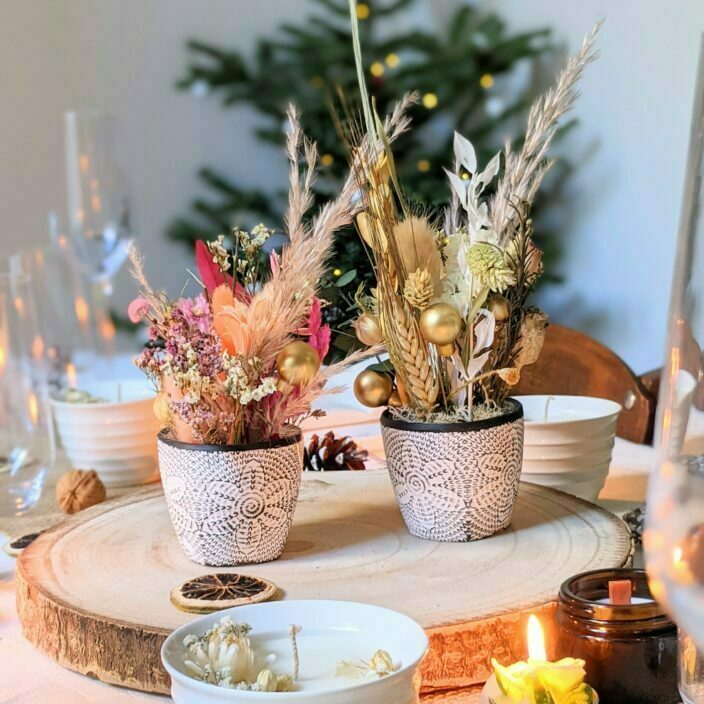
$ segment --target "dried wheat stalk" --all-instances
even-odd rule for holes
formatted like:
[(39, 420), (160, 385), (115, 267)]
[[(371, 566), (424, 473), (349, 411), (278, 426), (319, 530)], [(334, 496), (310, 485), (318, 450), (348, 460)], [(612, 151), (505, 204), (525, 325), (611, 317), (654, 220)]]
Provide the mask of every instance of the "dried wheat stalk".
[(490, 207), (493, 227), (499, 238), (499, 244), (504, 247), (510, 238), (516, 214), (511, 206), (521, 201), (531, 202), (549, 167), (546, 163), (547, 152), (557, 130), (557, 123), (562, 116), (571, 110), (579, 94), (576, 88), (586, 66), (597, 57), (593, 46), (602, 22), (598, 22), (585, 38), (579, 51), (569, 59), (566, 66), (558, 76), (557, 83), (534, 103), (529, 113), (526, 137), (520, 152), (512, 152), (509, 144), (505, 149), (505, 169)]

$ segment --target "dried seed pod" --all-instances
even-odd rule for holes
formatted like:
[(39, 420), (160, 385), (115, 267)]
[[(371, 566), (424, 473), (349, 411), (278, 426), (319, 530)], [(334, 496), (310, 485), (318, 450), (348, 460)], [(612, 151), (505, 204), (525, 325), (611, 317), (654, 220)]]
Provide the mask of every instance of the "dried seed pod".
[(84, 509), (102, 502), (106, 497), (106, 490), (103, 483), (94, 470), (72, 470), (61, 476), (56, 487), (56, 499), (61, 509), (67, 513), (72, 514)]

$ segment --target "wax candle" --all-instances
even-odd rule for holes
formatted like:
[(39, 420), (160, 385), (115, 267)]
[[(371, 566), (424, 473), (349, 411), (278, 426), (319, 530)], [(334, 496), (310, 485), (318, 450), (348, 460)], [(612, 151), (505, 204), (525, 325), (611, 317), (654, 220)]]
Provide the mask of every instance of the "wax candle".
[(61, 442), (74, 469), (95, 469), (106, 486), (113, 487), (139, 485), (159, 479), (156, 458), (156, 436), (160, 428), (153, 411), (154, 389), (144, 380), (125, 379), (84, 385), (73, 375), (70, 380), (70, 387), (54, 396), (50, 402)]
[[(295, 699), (298, 704), (418, 704), (418, 668), (429, 643), (421, 626), (401, 614), (376, 606), (346, 602), (314, 600), (284, 601), (242, 606), (200, 618), (179, 628), (168, 637), (162, 649), (162, 661), (171, 678), (171, 697), (180, 704), (268, 704)], [(234, 663), (237, 672), (233, 675), (233, 660), (225, 654), (229, 666), (224, 684), (235, 687), (219, 686), (211, 681), (201, 681), (203, 666), (209, 663), (201, 654), (201, 672), (186, 662), (193, 657), (194, 640), (222, 622), (223, 616), (252, 626), (247, 635), (253, 651), (251, 660), (244, 658)], [(238, 683), (246, 671), (250, 671), (249, 683), (255, 679), (272, 685), (282, 677), (283, 688), (276, 690)], [(301, 626), (295, 637), (295, 656), (291, 641), (290, 623)], [(262, 676), (262, 667), (269, 671)]]
[[(676, 627), (650, 593), (645, 571), (630, 569), (613, 569), (587, 572), (569, 579), (562, 585), (558, 599), (556, 643), (560, 653), (584, 660), (589, 681), (598, 691), (604, 702), (617, 702), (621, 704), (674, 704), (679, 701), (676, 679), (677, 645)], [(630, 603), (613, 603), (625, 600), (627, 590), (631, 594)]]
[(483, 691), (483, 701), (495, 704), (533, 704), (540, 702), (555, 704), (595, 704), (598, 700), (598, 696), (592, 687), (585, 682), (585, 664), (583, 660), (568, 657), (554, 662), (548, 660), (545, 647), (544, 636), (540, 623), (535, 615), (530, 615), (528, 622), (527, 636), (529, 657), (527, 661), (521, 661), (504, 667), (492, 658), (494, 673), (487, 683)]

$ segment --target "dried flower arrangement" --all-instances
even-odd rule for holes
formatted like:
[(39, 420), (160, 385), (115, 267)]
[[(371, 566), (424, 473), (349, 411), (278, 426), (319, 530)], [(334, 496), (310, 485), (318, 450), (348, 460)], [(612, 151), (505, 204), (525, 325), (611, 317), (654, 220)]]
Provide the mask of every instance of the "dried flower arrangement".
[[(289, 242), (280, 253), (270, 252), (268, 274), (264, 273), (262, 248), (273, 233), (261, 224), (250, 232), (234, 230), (232, 251), (225, 248), (225, 238), (196, 245), (197, 280), (202, 290), (197, 295), (174, 300), (148, 286), (141, 258), (134, 249), (131, 253), (133, 272), (143, 291), (127, 310), (132, 321), (148, 321), (150, 341), (135, 362), (152, 379), (159, 391), (154, 410), (173, 439), (185, 442), (233, 445), (275, 440), (295, 433), (300, 422), (309, 415), (323, 415), (312, 407), (319, 395), (340, 390), (325, 388), (329, 379), (347, 366), (379, 351), (375, 349), (355, 352), (342, 362), (322, 369), (321, 362), (328, 350), (331, 329), (322, 324), (321, 300), (315, 295), (332, 248), (334, 231), (350, 222), (361, 207), (355, 178), (351, 173), (338, 196), (323, 206), (311, 220), (305, 218), (313, 203), (312, 187), (317, 163), (316, 145), (302, 134), (295, 110), (290, 107), (287, 152), (290, 164), (290, 185), (286, 225)], [(392, 117), (387, 126), (389, 141), (395, 138), (397, 130)]]
[(553, 88), (539, 98), (530, 111), (526, 140), (518, 152), (509, 144), (481, 170), (471, 143), (456, 132), (454, 146), (456, 161), (452, 170), (446, 170), (453, 195), (442, 221), (438, 214), (415, 212), (406, 201), (394, 167), (393, 154), (366, 91), (356, 21), (356, 0), (349, 0), (364, 118), (363, 126), (349, 129), (354, 172), (363, 195), (363, 211), (355, 217), (359, 232), (368, 248), (378, 283), (368, 295), (357, 295), (361, 313), (354, 327), (363, 344), (386, 344), (394, 377), (370, 369), (359, 375), (354, 386), (358, 400), (371, 407), (389, 405), (392, 414), (405, 420), (443, 422), (468, 421), (501, 413), (510, 389), (518, 383), (522, 368), (536, 360), (542, 347), (548, 316), (528, 304), (528, 297), (542, 270), (542, 254), (532, 240), (531, 206), (537, 190), (552, 163), (546, 155), (560, 120), (572, 107), (578, 94), (576, 87), (586, 65), (594, 59), (593, 45), (599, 24), (586, 37), (580, 51), (569, 60)]

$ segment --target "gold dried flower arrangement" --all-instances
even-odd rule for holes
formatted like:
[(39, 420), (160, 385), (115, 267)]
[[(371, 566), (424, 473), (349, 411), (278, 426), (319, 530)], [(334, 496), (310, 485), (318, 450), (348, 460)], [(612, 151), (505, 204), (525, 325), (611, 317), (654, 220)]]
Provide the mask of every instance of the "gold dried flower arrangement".
[[(389, 406), (392, 414), (412, 421), (441, 422), (467, 421), (502, 413), (510, 388), (519, 382), (522, 368), (539, 358), (548, 316), (528, 304), (528, 297), (542, 271), (542, 254), (534, 243), (530, 211), (538, 187), (553, 163), (546, 156), (560, 120), (573, 106), (577, 96), (576, 86), (587, 64), (595, 58), (593, 46), (600, 23), (586, 37), (578, 53), (570, 58), (554, 87), (537, 100), (530, 110), (525, 141), (518, 152), (509, 144), (481, 170), (471, 143), (457, 132), (454, 140), (455, 166), (447, 172), (452, 194), (441, 227), (432, 216), (412, 212), (395, 173), (392, 149), (366, 90), (355, 11), (356, 0), (350, 0), (355, 52), (363, 109), (363, 127), (351, 127), (352, 167), (362, 195), (363, 210), (356, 215), (356, 223), (374, 266), (378, 286), (364, 300), (355, 331), (363, 344), (383, 342), (389, 351), (390, 371), (365, 370), (358, 378), (354, 389), (359, 401), (368, 406)], [(402, 112), (417, 96), (411, 95), (397, 108)], [(408, 129), (407, 119), (394, 117)]]

